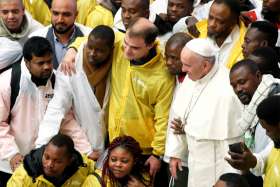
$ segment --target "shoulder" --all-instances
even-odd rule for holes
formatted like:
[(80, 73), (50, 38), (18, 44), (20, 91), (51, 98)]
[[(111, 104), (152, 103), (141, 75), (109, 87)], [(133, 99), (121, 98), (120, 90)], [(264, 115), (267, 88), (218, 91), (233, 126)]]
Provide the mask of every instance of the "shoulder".
[(33, 32), (29, 35), (29, 39), (30, 38), (34, 36), (46, 37), (47, 35), (47, 33), (49, 29), (51, 26), (50, 25), (45, 27), (44, 27)]
[(80, 29), (83, 34), (87, 36), (87, 34), (88, 36), (91, 31), (93, 29), (91, 28), (78, 23), (75, 23), (76, 26)]
[(5, 71), (1, 74), (0, 75), (0, 92), (2, 92), (9, 93), (6, 91), (10, 91), (10, 87), (11, 75), (11, 71), (12, 69), (11, 68)]
[(17, 187), (18, 186), (28, 186), (32, 184), (32, 179), (27, 173), (22, 164), (20, 164), (22, 165), (18, 167), (13, 174), (9, 180), (7, 184), (7, 186), (13, 187), (13, 186)]

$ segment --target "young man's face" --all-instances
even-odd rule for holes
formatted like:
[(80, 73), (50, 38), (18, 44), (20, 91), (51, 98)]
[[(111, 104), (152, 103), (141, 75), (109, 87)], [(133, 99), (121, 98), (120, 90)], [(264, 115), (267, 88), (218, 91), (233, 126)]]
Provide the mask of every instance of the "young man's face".
[(42, 161), (44, 174), (49, 177), (59, 177), (64, 171), (66, 167), (70, 164), (72, 159), (66, 153), (66, 147), (58, 147), (55, 145), (51, 143), (49, 143), (46, 147), (43, 154)]
[(124, 53), (127, 59), (130, 60), (139, 60), (142, 58), (146, 57), (149, 53), (149, 50), (154, 46), (151, 44), (149, 45), (145, 43), (144, 39), (141, 37), (130, 37), (128, 33), (130, 31), (127, 31), (127, 32), (124, 39)]
[(280, 148), (280, 124), (275, 125), (271, 125), (264, 120), (261, 119), (259, 120), (262, 127), (266, 130), (266, 134), (272, 139), (276, 148)]
[(65, 1), (54, 0), (52, 4), (51, 11), (51, 22), (54, 29), (56, 33), (60, 34), (64, 34), (71, 30), (73, 28), (74, 24), (77, 14), (77, 12), (73, 4), (74, 3), (72, 3)]
[(21, 26), (23, 21), (24, 15), (24, 9), (19, 0), (13, 0), (9, 1), (4, 1), (0, 3), (0, 15), (5, 25), (9, 30), (11, 32), (20, 32), (21, 30)]
[(244, 58), (246, 58), (256, 49), (260, 47), (264, 47), (262, 45), (262, 36), (261, 38), (262, 33), (255, 28), (252, 28), (248, 29), (245, 35), (243, 44), (242, 45), (242, 51)]
[(52, 59), (52, 54), (45, 54), (44, 56), (40, 57), (39, 57), (32, 55), (32, 59), (29, 61), (25, 60), (26, 64), (27, 67), (31, 75), (39, 79), (47, 79), (51, 76), (53, 68)]
[(182, 73), (182, 63), (180, 59), (180, 56), (183, 46), (179, 45), (175, 43), (171, 43), (171, 44), (168, 43), (165, 48), (165, 52), (166, 64), (168, 69), (171, 74), (177, 75), (181, 73)]
[(230, 83), (235, 93), (238, 97), (241, 102), (245, 105), (248, 105), (250, 102), (255, 92), (261, 81), (260, 72), (254, 74), (250, 71), (248, 67), (242, 66), (230, 73)]
[(122, 20), (123, 23), (126, 29), (128, 28), (129, 22), (133, 19), (140, 17), (143, 17), (148, 18), (149, 16), (149, 10), (146, 10), (142, 8), (141, 0), (122, 0), (121, 6), (122, 10), (121, 14)]
[(92, 37), (89, 37), (88, 41), (85, 47), (85, 53), (87, 57), (89, 63), (93, 65), (100, 65), (108, 59), (109, 59), (110, 56), (112, 52), (113, 46), (108, 46), (108, 45), (105, 40), (99, 39), (101, 38), (95, 38), (94, 36), (90, 36)]
[(181, 18), (191, 14), (193, 7), (192, 2), (188, 0), (169, 0), (168, 3), (167, 9), (167, 13), (168, 21), (175, 23)]

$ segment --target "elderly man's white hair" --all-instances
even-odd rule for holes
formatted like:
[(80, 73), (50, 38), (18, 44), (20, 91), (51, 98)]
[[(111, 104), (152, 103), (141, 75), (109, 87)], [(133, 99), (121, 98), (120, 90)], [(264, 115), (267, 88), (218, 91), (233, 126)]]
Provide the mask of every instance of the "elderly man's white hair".
[(13, 41), (5, 37), (1, 37), (0, 50), (0, 70), (5, 68), (17, 61), (21, 58), (22, 54), (22, 47), (17, 41)]

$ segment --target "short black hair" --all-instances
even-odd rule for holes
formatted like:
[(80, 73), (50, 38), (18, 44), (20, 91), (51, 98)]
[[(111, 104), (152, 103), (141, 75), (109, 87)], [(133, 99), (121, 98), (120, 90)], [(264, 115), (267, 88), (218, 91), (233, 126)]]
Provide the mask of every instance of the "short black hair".
[(114, 45), (115, 35), (113, 29), (111, 27), (104, 25), (99, 25), (97, 26), (90, 32), (89, 37), (93, 37), (92, 36), (95, 38), (98, 38), (104, 40), (109, 47), (113, 47)]
[(149, 10), (150, 4), (150, 0), (140, 0), (141, 4), (141, 9), (148, 10)]
[(274, 95), (264, 99), (258, 106), (256, 111), (258, 118), (265, 121), (268, 125), (273, 126), (277, 126), (280, 122), (280, 96), (278, 95)]
[(32, 56), (42, 57), (48, 54), (53, 54), (53, 50), (49, 41), (45, 38), (37, 36), (35, 36), (30, 38), (26, 41), (26, 42), (23, 47), (23, 55), (24, 59), (28, 60), (28, 61), (32, 60)]
[(257, 63), (256, 64), (253, 60), (249, 59), (244, 59), (239, 61), (235, 64), (234, 64), (230, 70), (230, 74), (234, 73), (233, 72), (241, 67), (245, 67), (249, 69), (252, 74), (256, 74), (259, 70), (260, 71), (258, 66)]
[(214, 0), (213, 4), (215, 3), (220, 4), (224, 4), (228, 6), (233, 14), (237, 17), (235, 18), (239, 18), (241, 11), (240, 3), (239, 0)]
[(65, 147), (66, 149), (66, 155), (71, 156), (72, 156), (75, 151), (74, 144), (73, 140), (67, 135), (65, 135), (60, 133), (52, 137), (50, 141), (49, 141), (47, 145), (52, 144), (58, 147)]
[(247, 181), (242, 175), (235, 173), (226, 173), (222, 175), (221, 175), (219, 179), (220, 180), (225, 182), (227, 186), (228, 187), (250, 187)]
[(166, 45), (166, 46), (174, 43), (178, 44), (180, 46), (184, 47), (186, 43), (190, 41), (191, 39), (192, 41), (192, 37), (189, 34), (181, 32), (179, 32), (174, 34), (167, 40)]
[[(261, 47), (254, 50), (251, 55), (254, 56), (261, 58), (261, 60), (265, 63), (259, 64), (258, 65), (260, 70), (262, 74), (270, 74), (274, 76), (276, 78), (280, 78), (280, 70), (278, 65), (279, 59), (279, 57), (277, 53), (273, 48), (269, 47)], [(250, 59), (250, 56), (249, 57)]]
[(276, 44), (278, 36), (278, 31), (277, 27), (273, 24), (267, 21), (256, 21), (251, 24), (249, 29), (254, 28), (255, 28), (259, 31), (263, 33), (263, 35), (268, 42), (268, 44), (270, 47), (274, 47)]

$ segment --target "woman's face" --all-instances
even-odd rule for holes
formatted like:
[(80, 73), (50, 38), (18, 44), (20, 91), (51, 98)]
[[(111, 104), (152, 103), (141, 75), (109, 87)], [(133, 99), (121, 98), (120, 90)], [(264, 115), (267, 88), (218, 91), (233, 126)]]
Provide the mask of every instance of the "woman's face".
[(132, 154), (125, 149), (121, 147), (116, 147), (116, 148), (112, 150), (110, 155), (109, 156), (109, 161), (108, 163), (110, 171), (112, 172), (115, 178), (122, 178), (130, 174), (131, 171), (134, 164), (134, 159)]

